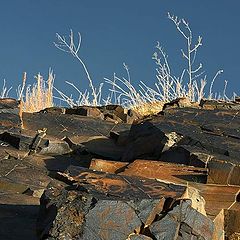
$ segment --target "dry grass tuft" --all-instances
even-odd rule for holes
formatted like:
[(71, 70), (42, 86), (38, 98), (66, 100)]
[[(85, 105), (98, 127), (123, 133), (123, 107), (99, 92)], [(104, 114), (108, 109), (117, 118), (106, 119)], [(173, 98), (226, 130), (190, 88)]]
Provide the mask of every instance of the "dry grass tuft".
[(48, 79), (46, 82), (43, 78), (40, 73), (35, 76), (37, 83), (27, 86), (25, 94), (25, 97), (23, 94), (25, 88), (26, 82), (27, 76), (26, 78), (26, 73), (24, 73), (23, 78), (23, 83), (22, 87), (18, 89), (19, 100), (20, 99), (22, 103), (22, 108), (24, 112), (36, 112), (46, 108), (51, 107), (54, 105), (53, 100), (53, 85), (55, 76), (54, 75), (52, 70), (50, 68), (49, 72)]
[(144, 103), (141, 105), (134, 106), (130, 109), (132, 109), (140, 115), (143, 116), (147, 116), (156, 114), (162, 111), (163, 107), (165, 103), (166, 102), (160, 101), (157, 101), (153, 102), (148, 102)]

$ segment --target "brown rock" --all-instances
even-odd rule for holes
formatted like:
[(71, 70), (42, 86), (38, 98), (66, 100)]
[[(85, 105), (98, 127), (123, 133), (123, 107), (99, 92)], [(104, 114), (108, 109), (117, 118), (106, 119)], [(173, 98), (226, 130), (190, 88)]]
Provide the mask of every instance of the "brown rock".
[(110, 173), (116, 173), (120, 171), (125, 168), (128, 164), (127, 162), (112, 161), (100, 159), (92, 159), (91, 162), (89, 169), (99, 171)]
[(157, 179), (168, 182), (179, 184), (185, 183), (185, 184), (190, 181), (194, 181), (201, 182), (205, 183), (207, 178), (207, 169), (181, 165), (180, 164), (166, 163), (158, 161), (142, 160), (135, 160), (134, 162), (129, 164), (123, 171), (119, 173), (120, 175), (137, 176), (155, 179)]

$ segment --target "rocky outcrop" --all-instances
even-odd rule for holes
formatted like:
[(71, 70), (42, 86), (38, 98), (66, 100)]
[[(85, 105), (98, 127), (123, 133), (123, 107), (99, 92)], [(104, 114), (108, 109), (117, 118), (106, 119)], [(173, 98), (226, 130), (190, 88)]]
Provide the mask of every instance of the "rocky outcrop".
[(237, 239), (240, 233), (239, 225), (240, 213), (240, 159), (239, 155), (240, 139), (240, 128), (239, 101), (229, 102), (202, 100), (200, 104), (192, 103), (182, 98), (166, 104), (158, 114), (142, 118), (132, 110), (126, 110), (119, 106), (113, 105), (99, 107), (49, 108), (36, 113), (20, 113), (20, 103), (12, 99), (0, 99), (0, 220), (2, 227), (0, 231), (0, 239), (62, 239), (121, 239), (126, 240), (147, 239)]

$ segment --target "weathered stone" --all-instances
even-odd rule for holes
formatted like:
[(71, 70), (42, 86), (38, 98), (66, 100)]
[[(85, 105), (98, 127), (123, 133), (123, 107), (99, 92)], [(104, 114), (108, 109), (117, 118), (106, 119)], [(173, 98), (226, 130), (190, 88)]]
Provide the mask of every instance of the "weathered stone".
[(14, 99), (10, 98), (2, 98), (4, 99), (0, 99), (0, 133), (5, 130), (10, 129), (15, 129), (19, 131), (22, 125), (21, 115), (22, 115), (20, 107), (20, 102)]
[(46, 108), (38, 112), (43, 113), (50, 113), (61, 114), (65, 114), (66, 110), (66, 108), (60, 107), (48, 107), (50, 108)]
[(126, 131), (119, 132), (111, 131), (110, 133), (110, 137), (115, 141), (116, 145), (121, 146), (126, 146), (128, 142), (129, 135), (129, 131), (128, 130)]
[(222, 209), (216, 216), (213, 220), (214, 226), (213, 240), (224, 240), (225, 238), (225, 234), (224, 221), (225, 223), (224, 214), (224, 210)]
[[(39, 231), (42, 238), (46, 237), (61, 238), (104, 239), (127, 239), (136, 229), (140, 229), (142, 225), (147, 226), (152, 224), (158, 214), (162, 212), (167, 199), (175, 200), (184, 195), (186, 188), (181, 186), (168, 184), (154, 180), (110, 174), (76, 167), (70, 167), (65, 174), (61, 174), (58, 176), (68, 183), (75, 183), (71, 188), (56, 188), (50, 184), (47, 191), (46, 190), (41, 200), (42, 211), (40, 219), (45, 219), (45, 223), (41, 226)], [(50, 229), (47, 227), (50, 223), (51, 225)]]
[(122, 161), (125, 161), (130, 162), (138, 158), (144, 158), (148, 157), (155, 158), (159, 158), (162, 151), (167, 141), (167, 137), (165, 135), (160, 129), (154, 127), (151, 123), (147, 122), (137, 125), (132, 125), (129, 135), (129, 141), (128, 143), (125, 151), (122, 158)]
[(189, 99), (189, 98), (184, 97), (182, 98), (178, 98), (168, 103), (165, 103), (163, 107), (163, 112), (166, 109), (176, 108), (180, 108), (189, 107), (192, 105), (190, 100)]
[(43, 147), (39, 152), (39, 154), (49, 154), (54, 155), (52, 154), (61, 155), (66, 154), (71, 152), (72, 151), (67, 142), (59, 140), (55, 140), (55, 141), (50, 140), (46, 142), (46, 147)]
[(119, 171), (121, 175), (136, 176), (146, 177), (148, 178), (157, 179), (169, 182), (178, 184), (185, 183), (185, 184), (190, 181), (195, 181), (199, 182), (206, 183), (207, 175), (207, 170), (203, 168), (198, 168), (189, 166), (189, 167), (182, 165), (178, 164), (168, 163), (158, 161), (140, 160), (135, 160), (134, 162), (128, 165), (127, 166), (122, 172)]
[(217, 109), (225, 109), (236, 110), (240, 110), (240, 104), (238, 104), (237, 100), (234, 104), (234, 102), (227, 102), (223, 100), (211, 100), (203, 99), (201, 100), (199, 105), (204, 109), (212, 110)]
[(15, 159), (10, 157), (9, 159), (4, 159), (0, 161), (0, 179), (6, 180), (4, 179), (6, 179), (10, 181), (10, 182), (17, 183), (30, 187), (32, 189), (42, 189), (46, 187), (50, 181), (51, 180), (44, 171), (37, 168), (25, 162), (20, 159)]
[(120, 160), (122, 157), (124, 150), (124, 148), (115, 144), (115, 143), (113, 139), (102, 136), (93, 136), (95, 137), (90, 137), (87, 142), (83, 142), (82, 144), (84, 147), (86, 151), (97, 157), (98, 156), (103, 157), (106, 159), (116, 160)]
[(80, 107), (66, 108), (65, 110), (65, 114), (71, 114), (84, 116), (98, 118), (103, 120), (104, 119), (104, 115), (102, 113), (97, 107), (85, 106), (78, 106)]
[(145, 235), (139, 234), (134, 234), (130, 235), (128, 239), (131, 240), (152, 240), (152, 238)]
[(100, 159), (93, 159), (91, 160), (91, 164), (89, 168), (89, 169), (99, 171), (110, 173), (117, 173), (123, 170), (129, 163), (126, 162), (112, 161)]
[(79, 167), (74, 166), (70, 166), (64, 174), (60, 174), (60, 177), (68, 181), (77, 182), (79, 186), (86, 188), (89, 193), (96, 192), (103, 195), (108, 194), (116, 197), (118, 196), (124, 199), (133, 199), (137, 198), (142, 199), (151, 197), (152, 199), (166, 197), (179, 198), (185, 191), (186, 187), (178, 185), (170, 184), (165, 183), (151, 179), (118, 175), (105, 173), (105, 172), (94, 171), (87, 169)]
[[(240, 211), (229, 210), (225, 210), (225, 220), (226, 218), (225, 225), (225, 230), (227, 239), (234, 240), (232, 239), (238, 239), (239, 236), (240, 238)], [(234, 237), (235, 235), (235, 238)]]
[(22, 194), (10, 193), (4, 193), (0, 192), (0, 220), (1, 224), (0, 231), (0, 239), (7, 240), (13, 240), (17, 238), (19, 240), (31, 239), (32, 240), (37, 240), (36, 231), (36, 220), (38, 215), (39, 207), (39, 199), (34, 197)]
[(45, 134), (45, 130), (39, 130), (35, 133), (30, 134), (20, 133), (15, 133), (17, 132), (12, 133), (11, 131), (7, 131), (2, 134), (0, 134), (0, 137), (1, 141), (2, 141), (9, 144), (15, 148), (19, 149), (20, 150), (31, 150), (36, 152), (37, 151), (44, 147), (48, 140), (45, 138), (43, 137), (47, 134)]
[(192, 236), (197, 238), (195, 239), (205, 239), (212, 240), (214, 229), (214, 225), (212, 221), (208, 218), (197, 211), (191, 207), (191, 203), (187, 200), (186, 202), (182, 200), (178, 205), (174, 207), (172, 211), (168, 212), (166, 216), (160, 220), (155, 222), (150, 226), (150, 230), (154, 236), (157, 240), (166, 239), (178, 239), (178, 235), (186, 236), (182, 239), (191, 239), (186, 237), (187, 235)]
[[(24, 125), (25, 129), (30, 129), (36, 131), (39, 129), (47, 128), (47, 135), (57, 137), (55, 138), (61, 139), (64, 137), (70, 137), (76, 136), (74, 137), (86, 135), (84, 136), (109, 136), (110, 132), (116, 125), (113, 123), (90, 117), (75, 115), (63, 114), (59, 115), (50, 113), (24, 113), (23, 116)], [(124, 130), (125, 126), (121, 126)]]

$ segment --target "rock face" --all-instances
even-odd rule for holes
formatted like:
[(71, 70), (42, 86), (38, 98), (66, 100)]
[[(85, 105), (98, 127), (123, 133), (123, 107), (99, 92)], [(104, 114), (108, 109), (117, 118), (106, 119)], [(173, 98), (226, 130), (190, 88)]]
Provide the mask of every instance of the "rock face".
[(193, 239), (212, 239), (216, 240), (235, 239), (240, 235), (240, 159), (239, 155), (240, 143), (240, 128), (239, 101), (229, 102), (202, 100), (200, 104), (192, 103), (183, 97), (164, 105), (160, 114), (143, 118), (133, 111), (114, 105), (95, 107), (84, 106), (71, 109), (65, 108), (49, 108), (36, 113), (21, 113), (21, 103), (13, 99), (0, 99), (0, 223), (0, 239), (67, 239), (106, 240)]

